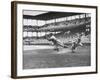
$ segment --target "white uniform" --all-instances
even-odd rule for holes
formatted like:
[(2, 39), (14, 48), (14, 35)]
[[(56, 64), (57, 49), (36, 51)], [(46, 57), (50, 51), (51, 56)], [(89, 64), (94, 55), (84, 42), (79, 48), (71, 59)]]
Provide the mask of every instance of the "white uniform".
[(47, 40), (52, 41), (52, 45), (54, 45), (56, 50), (57, 48), (58, 50), (58, 46), (60, 46), (66, 48), (68, 47), (65, 45), (63, 44), (65, 43), (63, 43), (59, 40), (53, 35)]

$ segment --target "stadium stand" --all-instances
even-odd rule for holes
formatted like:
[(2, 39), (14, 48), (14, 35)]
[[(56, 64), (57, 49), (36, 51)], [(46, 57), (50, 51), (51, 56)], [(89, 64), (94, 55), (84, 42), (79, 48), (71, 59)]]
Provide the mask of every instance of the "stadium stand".
[[(55, 32), (59, 31), (61, 32), (53, 35), (56, 37), (64, 43), (72, 43), (69, 41), (75, 41), (77, 37), (77, 36), (76, 34), (81, 32), (85, 33), (86, 32), (86, 28), (85, 26), (90, 24), (91, 22), (91, 18), (89, 17), (85, 17), (87, 18), (81, 18), (77, 19), (77, 18), (72, 20), (68, 20), (57, 22), (56, 22), (45, 24), (41, 26), (24, 25), (24, 29), (23, 30), (27, 32), (27, 31), (32, 32), (47, 32), (47, 31), (51, 32)], [(23, 39), (24, 40), (23, 43), (24, 45), (28, 45), (41, 44), (49, 44), (50, 42), (44, 38), (45, 34), (44, 36), (39, 36), (41, 37), (37, 36), (33, 37), (35, 36), (31, 37), (33, 36), (30, 37), (28, 36), (24, 36)], [(82, 36), (82, 43), (90, 43), (90, 37), (91, 39), (90, 34), (89, 32), (87, 35)], [(71, 31), (70, 34), (64, 34), (69, 30)]]

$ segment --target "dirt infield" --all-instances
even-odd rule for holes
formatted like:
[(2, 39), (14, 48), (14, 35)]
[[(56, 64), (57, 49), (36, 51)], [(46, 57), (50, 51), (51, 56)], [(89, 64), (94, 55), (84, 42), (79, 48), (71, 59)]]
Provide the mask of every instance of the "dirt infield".
[(51, 68), (66, 67), (73, 67), (86, 66), (90, 66), (91, 64), (91, 57), (90, 50), (91, 52), (90, 47), (91, 46), (78, 47), (75, 52), (76, 53), (72, 53), (70, 49), (71, 48), (61, 48), (60, 51), (56, 52), (58, 51), (53, 50), (53, 47), (51, 46), (46, 46), (48, 45), (43, 46), (43, 44), (39, 49), (39, 45), (38, 47), (34, 45), (32, 50), (32, 47), (31, 50), (25, 50), (24, 48), (23, 53), (23, 69), (28, 69), (43, 68)]

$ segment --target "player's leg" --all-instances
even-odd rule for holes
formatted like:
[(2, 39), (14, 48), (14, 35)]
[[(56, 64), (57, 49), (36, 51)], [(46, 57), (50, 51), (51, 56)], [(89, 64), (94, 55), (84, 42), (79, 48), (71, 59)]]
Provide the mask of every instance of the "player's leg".
[(59, 42), (58, 41), (58, 45), (64, 48), (68, 48), (68, 46), (63, 43)]
[(79, 46), (83, 47), (83, 44), (81, 43), (79, 43)]
[(59, 49), (57, 45), (55, 47), (56, 52), (57, 51), (59, 51)]
[(76, 42), (72, 43), (71, 49), (72, 53), (74, 53), (76, 48), (76, 43), (74, 43)]
[(71, 48), (72, 52), (73, 53), (74, 53), (76, 48), (74, 47)]
[(59, 51), (58, 44), (54, 44), (54, 50)]

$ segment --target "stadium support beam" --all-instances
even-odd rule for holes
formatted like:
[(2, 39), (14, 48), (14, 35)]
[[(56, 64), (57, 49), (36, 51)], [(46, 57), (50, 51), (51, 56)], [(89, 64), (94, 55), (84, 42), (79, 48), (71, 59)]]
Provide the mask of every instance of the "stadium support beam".
[(34, 32), (32, 32), (32, 37), (34, 37)]
[(45, 19), (45, 21), (45, 26), (47, 23)]
[[(86, 12), (85, 14), (85, 25), (86, 23)], [(87, 26), (86, 24), (85, 27)]]
[(67, 19), (64, 21), (67, 21), (68, 17), (64, 17)]
[(28, 30), (27, 32), (27, 38), (28, 36)]
[[(27, 38), (28, 36), (28, 26), (26, 31), (27, 33)], [(27, 20), (27, 26), (28, 24), (28, 18)]]
[[(38, 38), (38, 29), (36, 32), (37, 40)], [(38, 26), (38, 20), (36, 20), (37, 28)]]
[(56, 18), (54, 20), (56, 25)]
[(80, 16), (79, 14), (79, 18), (80, 20)]

